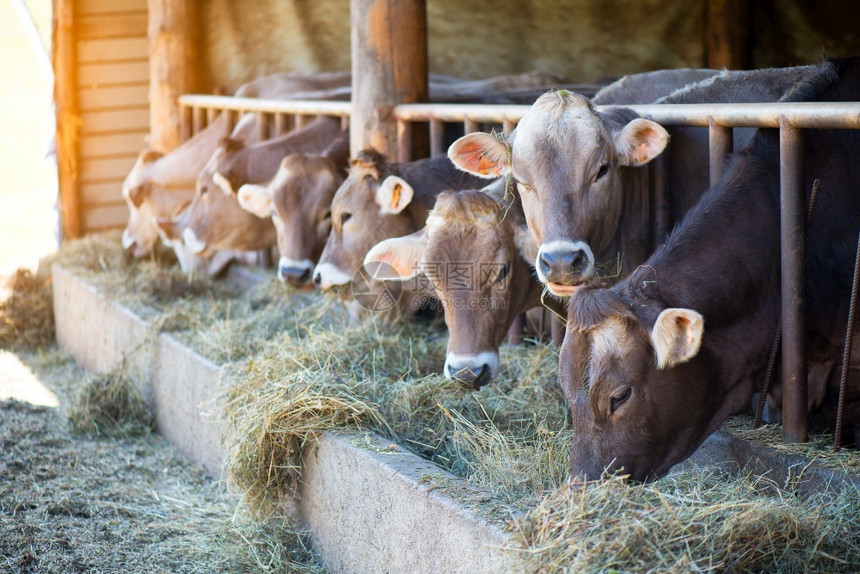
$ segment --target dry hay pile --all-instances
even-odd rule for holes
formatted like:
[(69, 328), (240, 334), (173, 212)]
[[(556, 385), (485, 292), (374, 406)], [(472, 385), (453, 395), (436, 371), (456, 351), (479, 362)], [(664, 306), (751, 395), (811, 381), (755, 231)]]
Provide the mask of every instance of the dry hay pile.
[(202, 320), (189, 316), (172, 326), (196, 348), (230, 361), (226, 368), (224, 401), (232, 432), (228, 442), (228, 476), (257, 517), (269, 516), (293, 491), (301, 471), (301, 450), (323, 432), (340, 429), (375, 431), (492, 492), (501, 507), (506, 504), (527, 513), (506, 525), (516, 534), (508, 550), (521, 558), (526, 569), (537, 571), (853, 571), (860, 560), (860, 512), (856, 492), (826, 492), (810, 500), (760, 479), (694, 472), (677, 474), (647, 485), (628, 485), (615, 478), (577, 490), (567, 485), (570, 437), (565, 402), (556, 382), (557, 358), (555, 350), (546, 346), (502, 347), (500, 378), (478, 392), (469, 392), (439, 375), (444, 359), (446, 335), (438, 326), (414, 321), (393, 325), (369, 319), (353, 324), (324, 297), (293, 292), (272, 284), (244, 295), (231, 292), (225, 302), (215, 294), (215, 287), (203, 287), (205, 295), (165, 304), (161, 311), (169, 317), (179, 313), (203, 314)]
[(60, 399), (61, 408), (41, 407), (13, 400), (0, 400), (0, 572), (48, 574), (138, 572), (209, 572), (213, 573), (258, 572), (323, 574), (325, 570), (309, 550), (307, 534), (280, 520), (249, 521), (236, 513), (237, 500), (226, 492), (223, 486), (183, 460), (166, 441), (153, 434), (108, 437), (74, 433), (65, 409), (88, 376), (70, 358), (49, 348), (18, 355)]
[(0, 296), (0, 348), (11, 349), (36, 349), (51, 344), (55, 338), (52, 293), (50, 278), (24, 269), (19, 269), (9, 280), (8, 293), (6, 297)]
[(107, 436), (126, 437), (144, 435), (152, 431), (155, 425), (155, 417), (134, 381), (125, 375), (123, 365), (112, 372), (94, 376), (87, 376), (77, 389), (68, 411), (69, 421), (73, 431), (98, 436)]

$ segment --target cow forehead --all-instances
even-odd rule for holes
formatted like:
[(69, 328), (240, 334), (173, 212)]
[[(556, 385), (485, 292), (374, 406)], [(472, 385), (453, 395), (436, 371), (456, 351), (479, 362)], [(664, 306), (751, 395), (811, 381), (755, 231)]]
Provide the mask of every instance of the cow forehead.
[(514, 162), (529, 162), (534, 160), (534, 154), (539, 154), (551, 148), (564, 148), (564, 155), (587, 153), (600, 146), (608, 139), (608, 131), (602, 120), (589, 105), (569, 105), (560, 110), (531, 109), (518, 124), (512, 153)]
[(624, 353), (628, 345), (628, 339), (627, 329), (624, 321), (618, 318), (608, 318), (590, 331), (591, 351), (593, 361), (597, 361), (605, 357), (612, 358), (620, 358)]

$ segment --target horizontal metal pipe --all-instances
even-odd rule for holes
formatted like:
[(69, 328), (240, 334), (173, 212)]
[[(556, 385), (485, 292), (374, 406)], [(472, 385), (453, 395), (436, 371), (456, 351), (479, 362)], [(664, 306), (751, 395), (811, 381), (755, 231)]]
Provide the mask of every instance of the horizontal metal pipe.
[[(709, 127), (709, 117), (715, 125), (725, 127), (779, 127), (780, 118), (784, 117), (789, 125), (798, 129), (815, 128), (860, 129), (860, 102), (779, 102), (773, 103), (715, 104), (661, 104), (618, 106), (595, 106), (599, 112), (618, 107), (626, 107), (643, 116), (668, 126), (680, 125), (699, 127)], [(475, 122), (518, 122), (531, 106), (523, 105), (442, 104), (404, 104), (392, 107), (394, 116), (405, 121), (428, 121), (432, 118), (453, 122), (461, 122), (466, 117)]]
[(180, 106), (209, 107), (229, 110), (295, 114), (304, 115), (319, 115), (338, 116), (349, 115), (351, 111), (351, 102), (335, 101), (319, 101), (299, 100), (289, 101), (271, 100), (256, 98), (243, 98), (228, 96), (220, 96), (188, 94), (179, 97)]

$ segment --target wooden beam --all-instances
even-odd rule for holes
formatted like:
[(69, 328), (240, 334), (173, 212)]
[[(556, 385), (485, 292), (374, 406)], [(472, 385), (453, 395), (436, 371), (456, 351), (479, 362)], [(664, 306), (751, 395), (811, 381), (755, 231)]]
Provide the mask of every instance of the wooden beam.
[(166, 152), (172, 150), (181, 143), (181, 112), (177, 100), (181, 94), (197, 92), (199, 75), (195, 72), (201, 63), (196, 57), (197, 41), (196, 0), (148, 0), (149, 22), (150, 86), (149, 96), (150, 104), (150, 147)]
[(706, 48), (707, 60), (706, 64), (708, 68), (746, 69), (750, 63), (749, 40), (750, 19), (749, 0), (707, 0), (706, 21)]
[(73, 0), (53, 0), (52, 43), (52, 56), (55, 80), (54, 85), (54, 99), (56, 119), (56, 130), (55, 134), (58, 171), (60, 225), (61, 241), (82, 237), (81, 199), (78, 180), (80, 120), (77, 98), (76, 63), (76, 44)]
[(352, 114), (350, 124), (350, 145), (353, 156), (362, 149), (372, 147), (392, 158), (396, 156), (397, 126), (389, 111), (391, 106), (403, 103), (426, 102), (428, 97), (428, 71), (426, 6), (424, 0), (351, 0), (352, 100)]

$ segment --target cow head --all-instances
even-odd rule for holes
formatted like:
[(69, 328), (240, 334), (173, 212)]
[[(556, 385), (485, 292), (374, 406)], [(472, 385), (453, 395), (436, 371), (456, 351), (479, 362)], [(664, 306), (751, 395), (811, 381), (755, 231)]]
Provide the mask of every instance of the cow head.
[(223, 138), (198, 176), (196, 192), (182, 237), (188, 248), (195, 254), (206, 254), (216, 250), (252, 251), (266, 249), (275, 243), (275, 230), (268, 218), (262, 219), (240, 207), (236, 193), (243, 180), (243, 165), (246, 147), (243, 142), (229, 138)]
[(153, 187), (159, 185), (152, 180), (153, 166), (164, 154), (150, 148), (140, 153), (132, 169), (122, 183), (122, 193), (129, 210), (129, 217), (127, 225), (123, 232), (122, 241), (123, 248), (131, 251), (134, 257), (140, 258), (148, 256), (155, 246), (159, 236), (156, 211), (156, 207), (150, 200)]
[(415, 231), (412, 219), (406, 211), (412, 199), (413, 189), (411, 185), (391, 171), (383, 156), (373, 150), (364, 150), (350, 162), (348, 177), (338, 189), (331, 204), (331, 231), (314, 272), (314, 282), (324, 290), (337, 285), (345, 285), (351, 282), (354, 275), (363, 265), (364, 258), (370, 248), (384, 239), (405, 235)]
[(662, 152), (669, 140), (666, 130), (654, 122), (640, 118), (629, 119), (629, 112), (598, 114), (586, 97), (563, 90), (550, 92), (540, 97), (523, 117), (510, 137), (506, 139), (479, 132), (462, 137), (449, 147), (449, 156), (459, 168), (484, 177), (511, 176), (516, 178), (529, 228), (540, 247), (535, 262), (539, 278), (556, 296), (569, 297), (578, 286), (594, 275), (596, 263), (618, 256), (610, 252), (619, 232), (619, 223), (625, 203), (625, 169), (644, 165)]
[[(381, 261), (389, 264), (378, 268), (376, 279), (410, 279), (422, 272), (430, 280), (438, 298), (442, 303), (449, 336), (444, 372), (448, 379), (456, 379), (470, 386), (479, 387), (491, 381), (497, 375), (499, 360), (498, 351), (516, 315), (534, 305), (540, 295), (540, 286), (531, 276), (531, 269), (519, 250), (520, 242), (529, 238), (521, 210), (507, 202), (500, 203), (480, 190), (440, 193), (423, 229), (409, 236), (384, 240), (368, 252), (364, 262)], [(396, 276), (378, 275), (387, 270)]]
[(690, 455), (729, 413), (725, 408), (736, 408), (744, 402), (726, 402), (724, 393), (720, 393), (719, 371), (710, 351), (703, 347), (704, 318), (692, 309), (666, 307), (655, 302), (632, 306), (612, 290), (585, 288), (578, 291), (570, 300), (567, 333), (560, 352), (559, 381), (571, 406), (573, 429), (571, 477), (588, 480), (600, 478), (604, 472), (622, 471), (636, 481), (663, 476), (670, 467)]
[(283, 158), (275, 177), (266, 185), (246, 184), (239, 189), (238, 198), (240, 206), (258, 217), (271, 217), (277, 233), (277, 242), (280, 254), (278, 277), (282, 280), (298, 286), (310, 282), (314, 266), (321, 253), (331, 229), (331, 205), (335, 192), (344, 179), (340, 169), (329, 158), (315, 154), (294, 154)]

